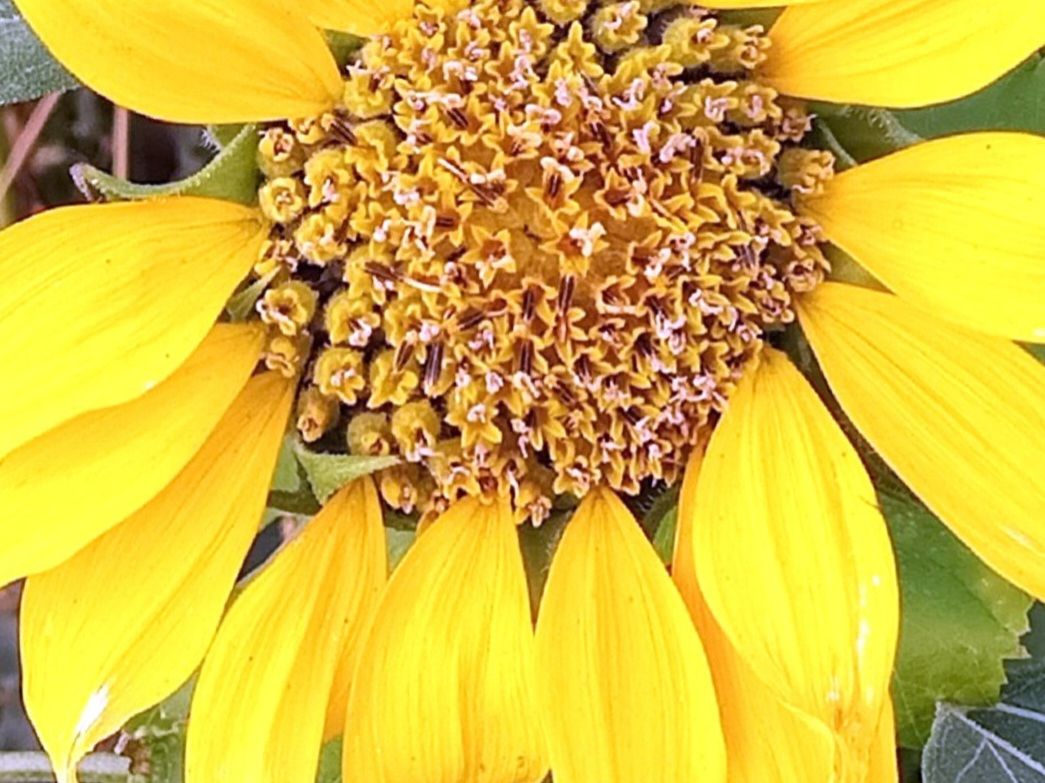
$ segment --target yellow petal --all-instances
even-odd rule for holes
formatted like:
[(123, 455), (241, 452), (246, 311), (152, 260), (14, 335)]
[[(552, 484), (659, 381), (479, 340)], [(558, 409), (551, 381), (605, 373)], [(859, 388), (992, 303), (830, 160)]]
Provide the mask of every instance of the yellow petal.
[(709, 8), (726, 10), (733, 9), (753, 9), (777, 7), (781, 7), (816, 2), (825, 2), (828, 0), (703, 0), (699, 5)]
[(414, 4), (413, 0), (393, 0), (377, 4), (359, 0), (303, 0), (300, 6), (304, 12), (314, 24), (325, 29), (344, 31), (361, 36), (372, 36), (389, 31), (397, 20), (408, 18), (412, 13)]
[(1009, 580), (1039, 598), (1045, 599), (1045, 492), (1041, 484), (1045, 422), (1042, 395), (1045, 390), (1045, 367), (1012, 343), (947, 324), (908, 306), (893, 295), (841, 284), (825, 284), (800, 301), (800, 320), (834, 393), (858, 429), (912, 490), (985, 562)]
[(373, 783), (538, 783), (547, 771), (534, 701), (533, 640), (528, 594), (514, 521), (506, 499), (488, 505), (473, 497), (456, 503), (416, 541), (394, 572), (378, 610), (359, 663), (346, 717), (343, 780)]
[(786, 94), (804, 98), (895, 107), (923, 106), (959, 98), (987, 85), (1024, 60), (1045, 43), (1045, 5), (1038, 0), (999, 0), (990, 4), (979, 0), (835, 0), (786, 9), (771, 29), (772, 46), (761, 79)]
[[(834, 771), (836, 743), (826, 725), (789, 706), (754, 674), (736, 652), (713, 618), (700, 591), (696, 575), (693, 539), (697, 487), (701, 455), (694, 454), (687, 469), (680, 494), (672, 575), (696, 625), (705, 649), (715, 685), (726, 743), (730, 783), (765, 783), (769, 781), (829, 781)], [(867, 783), (878, 783), (872, 777)]]
[(1021, 133), (973, 133), (923, 143), (844, 172), (828, 183), (822, 195), (804, 201), (801, 209), (819, 222), (830, 240), (841, 247), (898, 295), (941, 317), (1000, 336), (1027, 341), (1045, 341), (1045, 138)]
[(72, 769), (79, 758), (135, 714), (174, 691), (198, 665), (209, 644), (262, 513), (292, 397), (292, 387), (280, 375), (268, 374), (251, 379), (201, 450), (169, 486), (149, 504), (55, 570), (29, 577), (20, 611), (25, 703), (40, 740), (49, 754), (62, 783), (75, 780)]
[[(709, 626), (699, 625), (699, 629), (706, 648), (722, 713), (721, 719), (727, 747), (729, 783), (765, 783), (769, 781), (815, 781), (846, 780), (840, 776), (839, 746), (842, 738), (834, 736), (823, 722), (796, 709), (783, 700), (755, 675), (733, 648), (720, 630), (708, 631)], [(874, 777), (867, 777), (868, 783), (880, 783)]]
[(731, 399), (730, 406), (712, 435), (698, 480), (693, 534), (696, 572), (700, 588), (716, 621), (743, 660), (787, 702), (825, 724), (850, 757), (861, 759), (866, 769), (871, 740), (888, 692), (898, 630), (898, 592), (892, 550), (871, 483), (855, 451), (807, 382), (782, 353), (766, 348), (757, 367), (748, 369)]
[(812, 2), (824, 2), (827, 0), (707, 0), (700, 3), (703, 7), (726, 10), (735, 9), (752, 9), (789, 6)]
[(872, 750), (872, 755), (870, 769), (866, 779), (866, 783), (899, 783), (899, 773), (897, 759), (897, 748), (894, 709), (891, 698), (884, 706)]
[(380, 503), (371, 479), (366, 478), (350, 484), (333, 497), (315, 519), (249, 584), (228, 613), (203, 665), (193, 699), (187, 739), (187, 782), (240, 781), (279, 783), (314, 780), (323, 735), (324, 721), (335, 673), (343, 651), (353, 656), (362, 629), (368, 622), (386, 579), (387, 567)]
[(334, 107), (342, 88), (337, 66), (321, 34), (296, 7), (281, 0), (25, 0), (16, 0), (16, 5), (55, 57), (88, 86), (118, 104), (165, 121), (191, 123), (231, 123), (273, 120), (314, 115)]
[[(351, 544), (360, 550), (356, 555), (352, 573), (358, 572), (350, 620), (344, 628), (328, 702), (322, 740), (327, 741), (343, 733), (350, 692), (356, 668), (370, 624), (379, 604), (388, 574), (388, 551), (381, 510), (375, 489), (368, 485), (363, 498), (359, 498), (360, 490), (356, 490), (356, 498), (350, 502), (354, 513), (358, 514), (360, 509), (365, 509), (369, 518), (376, 518), (377, 524), (365, 541)], [(358, 565), (358, 561), (366, 561), (367, 571)], [(358, 540), (361, 532), (357, 527), (355, 533)]]
[(178, 371), (143, 396), (125, 404), (83, 414), (0, 458), (0, 493), (6, 518), (22, 523), (0, 525), (0, 584), (54, 566), (146, 504), (170, 483), (196, 454), (244, 386), (257, 362), (265, 333), (259, 327), (218, 325)]
[(0, 390), (0, 455), (80, 413), (125, 402), (140, 395), (174, 372), (205, 337), (232, 291), (254, 263), (265, 231), (255, 211), (215, 199), (173, 198), (146, 202), (78, 206), (48, 211), (0, 232), (0, 360), (4, 377)]
[(599, 489), (588, 495), (569, 521), (552, 563), (538, 618), (537, 637), (539, 689), (556, 783), (645, 783), (649, 781), (695, 781), (721, 783), (725, 782), (725, 752), (714, 691), (701, 643), (679, 595), (652, 548), (628, 510), (611, 491)]

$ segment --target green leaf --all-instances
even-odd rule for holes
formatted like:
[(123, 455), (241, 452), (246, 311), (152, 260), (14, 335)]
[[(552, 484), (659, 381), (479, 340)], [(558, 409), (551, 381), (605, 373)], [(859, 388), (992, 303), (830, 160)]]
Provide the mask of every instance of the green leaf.
[(551, 562), (572, 510), (554, 511), (538, 528), (528, 524), (519, 526), (519, 538), (530, 595), (532, 612), (535, 618), (540, 603)]
[(208, 125), (205, 131), (205, 138), (212, 145), (214, 149), (223, 149), (232, 143), (245, 127), (243, 124), (225, 124), (221, 125)]
[(416, 538), (416, 531), (399, 529), (392, 527), (385, 527), (389, 569), (393, 570), (399, 563)]
[(340, 783), (341, 777), (342, 739), (338, 737), (327, 742), (322, 746), (317, 773), (316, 783)]
[(890, 112), (883, 109), (854, 106), (815, 103), (810, 106), (816, 116), (814, 127), (817, 134), (814, 138), (839, 156), (844, 165), (850, 161), (861, 162), (881, 156), (921, 141), (921, 137), (907, 128)]
[(911, 749), (900, 747), (897, 754), (899, 763), (900, 781), (907, 783), (916, 783), (922, 780), (920, 772), (921, 770), (921, 750)]
[(855, 285), (881, 290), (885, 290), (877, 280), (850, 256), (838, 247), (830, 245), (825, 248), (825, 255), (830, 263), (830, 279)]
[(292, 436), (287, 436), (282, 443), (273, 477), (271, 489), (275, 491), (295, 493), (300, 491), (304, 486), (304, 477), (296, 455), (296, 439)]
[(959, 132), (996, 129), (1019, 130), (1036, 133), (1045, 133), (1045, 56), (1039, 53), (1034, 55), (1014, 71), (988, 87), (962, 100), (929, 108), (897, 112), (896, 115), (905, 126), (925, 137), (932, 137)]
[(321, 507), (311, 490), (306, 487), (301, 491), (295, 493), (276, 491), (270, 491), (268, 499), (268, 511), (273, 514), (266, 513), (266, 520), (263, 525), (271, 522), (277, 517), (287, 514), (299, 516), (310, 517), (318, 512)]
[(306, 475), (297, 457), (297, 438), (289, 434), (283, 441), (275, 469), (267, 503), (268, 507), (263, 527), (277, 517), (286, 514), (311, 516), (321, 509), (306, 479)]
[(851, 168), (857, 165), (857, 161), (836, 136), (828, 123), (818, 118), (814, 122), (812, 130), (808, 138), (809, 146), (831, 152), (836, 158), (836, 169), (840, 171)]
[(78, 164), (72, 167), (71, 173), (81, 191), (90, 198), (99, 194), (107, 200), (137, 200), (162, 196), (196, 196), (223, 199), (248, 204), (255, 203), (259, 178), (257, 159), (258, 136), (256, 126), (246, 125), (241, 128), (236, 136), (216, 154), (214, 158), (196, 174), (178, 182), (155, 185), (130, 183), (87, 164)]
[(326, 31), (327, 42), (336, 62), (343, 68), (349, 61), (354, 53), (360, 49), (367, 39), (347, 33), (336, 31)]
[[(1022, 642), (1030, 658), (1007, 662), (1007, 669), (1011, 680), (1021, 679), (1027, 669), (1045, 673), (1045, 604), (1036, 601), (1029, 614), (1031, 629), (1029, 633), (1023, 637)], [(1013, 686), (1009, 685), (1007, 690)]]
[(915, 499), (884, 491), (879, 496), (897, 553), (903, 607), (900, 644), (893, 685), (900, 742), (905, 747), (920, 747), (928, 737), (938, 700), (981, 706), (995, 702), (1005, 681), (1004, 659), (1025, 656), (1019, 637), (1028, 629), (1027, 615), (1032, 599), (991, 571)]
[(757, 24), (768, 30), (773, 24), (782, 12), (782, 8), (749, 8), (745, 9), (734, 9), (719, 11), (717, 16), (724, 23), (744, 26)]
[(1038, 603), (1032, 613), (1034, 620), (1032, 633), (1024, 640), (1033, 654), (1031, 659), (1010, 662), (1007, 666), (1010, 682), (1004, 688), (1001, 702), (991, 708), (981, 709), (945, 704), (940, 705), (929, 741), (923, 755), (924, 783), (1045, 783), (1045, 606)]
[(932, 735), (923, 756), (923, 778), (926, 783), (1045, 783), (1045, 712), (1033, 710), (1017, 710), (1003, 703), (992, 709), (972, 710), (942, 703), (938, 712)]
[(667, 512), (662, 515), (657, 525), (653, 541), (654, 548), (665, 564), (670, 565), (673, 555), (678, 516), (678, 506), (672, 506)]
[(195, 681), (194, 676), (172, 695), (159, 704), (134, 717), (126, 724), (124, 731), (129, 739), (125, 753), (132, 759), (133, 779), (136, 783), (180, 783), (185, 779), (183, 762), (187, 722)]
[(371, 456), (332, 454), (308, 451), (301, 442), (296, 442), (293, 450), (302, 468), (317, 500), (322, 504), (339, 489), (351, 481), (398, 464), (399, 458), (392, 456)]
[(677, 504), (679, 488), (670, 486), (660, 482), (655, 482), (643, 487), (637, 495), (623, 497), (625, 504), (639, 522), (644, 532), (648, 538), (652, 539), (663, 517), (669, 509)]
[(241, 323), (247, 321), (254, 312), (256, 302), (279, 272), (279, 267), (268, 274), (248, 285), (231, 297), (227, 303), (225, 309), (230, 319), (234, 322)]
[(74, 88), (79, 84), (51, 55), (24, 21), (11, 0), (0, 0), (0, 105), (32, 100), (49, 93), (64, 91)]

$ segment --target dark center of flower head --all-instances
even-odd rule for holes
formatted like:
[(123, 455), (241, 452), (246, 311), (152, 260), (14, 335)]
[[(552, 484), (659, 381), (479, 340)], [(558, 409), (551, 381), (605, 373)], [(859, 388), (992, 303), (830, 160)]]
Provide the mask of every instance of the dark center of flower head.
[(708, 12), (668, 0), (642, 0), (596, 5), (584, 0), (479, 0), (463, 10), (443, 13), (418, 4), (412, 18), (364, 46), (347, 70), (343, 108), (320, 117), (268, 128), (260, 145), (267, 178), (259, 198), (274, 227), (255, 274), (271, 281), (257, 308), (271, 330), (266, 363), (289, 374), (302, 373), (297, 425), (303, 439), (357, 454), (397, 454), (403, 462), (379, 477), (383, 498), (395, 508), (435, 512), (460, 495), (509, 487), (520, 516), (541, 522), (558, 494), (581, 495), (599, 483), (633, 495), (644, 481), (676, 481), (692, 448), (708, 434), (742, 373), (760, 350), (765, 331), (793, 321), (792, 295), (816, 287), (827, 270), (816, 225), (790, 210), (791, 192), (812, 193), (831, 172), (831, 155), (797, 147), (811, 123), (803, 107), (759, 83), (757, 73), (770, 42), (761, 28), (723, 24)]

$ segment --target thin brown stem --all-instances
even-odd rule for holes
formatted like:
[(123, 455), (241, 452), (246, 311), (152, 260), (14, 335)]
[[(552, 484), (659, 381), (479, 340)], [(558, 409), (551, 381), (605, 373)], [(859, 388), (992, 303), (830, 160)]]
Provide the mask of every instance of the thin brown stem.
[(15, 140), (11, 148), (10, 154), (3, 168), (0, 172), (0, 201), (5, 198), (10, 187), (32, 155), (35, 145), (46, 123), (53, 111), (60, 97), (59, 93), (55, 93), (42, 98), (36, 105), (21, 132)]
[(123, 179), (127, 179), (129, 175), (130, 121), (130, 115), (127, 109), (120, 107), (115, 107), (113, 121), (112, 149), (113, 171), (114, 176)]

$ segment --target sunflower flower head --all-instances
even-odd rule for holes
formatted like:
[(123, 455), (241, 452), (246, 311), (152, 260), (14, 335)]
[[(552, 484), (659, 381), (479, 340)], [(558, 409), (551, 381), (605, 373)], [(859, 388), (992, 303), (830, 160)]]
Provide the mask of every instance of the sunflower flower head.
[[(794, 320), (792, 296), (815, 288), (827, 270), (816, 223), (791, 211), (790, 195), (816, 193), (832, 171), (831, 155), (798, 148), (811, 122), (801, 104), (781, 98), (754, 75), (771, 43), (761, 27), (725, 24), (689, 4), (627, 2), (602, 5), (589, 14), (586, 2), (483, 0), (463, 8), (443, 9), (417, 4), (412, 15), (367, 43), (347, 70), (342, 105), (315, 118), (272, 125), (263, 133), (261, 206), (273, 227), (255, 274), (275, 275), (256, 308), (270, 331), (269, 367), (306, 374), (299, 428), (306, 442), (320, 439), (353, 453), (394, 454), (417, 469), (396, 468), (383, 484), (385, 501), (404, 510), (439, 511), (458, 498), (497, 490), (512, 492), (519, 517), (542, 522), (556, 494), (583, 496), (597, 485), (634, 495), (646, 480), (676, 481), (692, 447), (706, 437), (743, 371), (759, 352), (766, 334)], [(297, 337), (311, 346), (288, 363), (285, 345)]]
[[(0, 584), (28, 576), (20, 615), (25, 704), (61, 783), (76, 783), (76, 764), (91, 748), (196, 674), (185, 744), (186, 783), (312, 781), (323, 742), (342, 735), (342, 780), (411, 783), (569, 783), (895, 783), (896, 724), (890, 689), (900, 624), (899, 586), (891, 541), (876, 492), (878, 457), (994, 571), (1045, 600), (1045, 497), (1040, 488), (1045, 368), (1015, 342), (1043, 339), (1045, 139), (1022, 132), (969, 133), (917, 143), (859, 164), (811, 146), (808, 100), (907, 108), (952, 100), (988, 84), (1045, 42), (1045, 4), (1034, 0), (793, 0), (768, 30), (684, 1), (388, 0), (15, 0), (30, 26), (78, 79), (121, 105), (172, 122), (245, 123), (264, 176), (254, 204), (193, 194), (50, 210), (0, 232), (0, 496), (11, 524), (0, 526)], [(267, 504), (315, 515), (229, 600)], [(671, 570), (623, 499), (656, 483), (678, 487)], [(340, 66), (322, 30), (370, 36)], [(826, 241), (868, 273), (855, 285), (825, 261)], [(275, 470), (289, 428), (300, 466)], [(386, 527), (409, 525), (409, 550), (395, 553)], [(701, 0), (724, 8), (760, 5), (760, 0)], [(338, 466), (319, 482), (309, 465)]]

